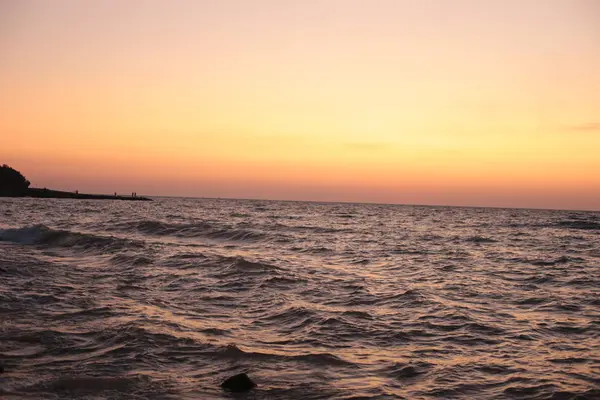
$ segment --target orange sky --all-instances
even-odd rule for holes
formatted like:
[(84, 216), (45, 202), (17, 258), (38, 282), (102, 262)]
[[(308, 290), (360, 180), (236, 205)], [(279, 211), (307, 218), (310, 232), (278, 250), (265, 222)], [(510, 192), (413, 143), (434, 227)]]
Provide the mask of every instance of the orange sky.
[(164, 1), (8, 0), (0, 4), (0, 161), (21, 170), (35, 185), (71, 190), (169, 195), (586, 209), (600, 210), (600, 6), (596, 0), (421, 0), (310, 0), (299, 2), (274, 0)]

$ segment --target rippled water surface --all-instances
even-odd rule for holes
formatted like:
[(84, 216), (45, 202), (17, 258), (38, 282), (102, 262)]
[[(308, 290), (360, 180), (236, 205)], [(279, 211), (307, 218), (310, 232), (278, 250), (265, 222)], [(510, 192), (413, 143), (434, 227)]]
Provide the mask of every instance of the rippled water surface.
[(202, 199), (160, 199), (150, 202), (0, 199), (0, 366), (0, 397), (8, 399), (69, 398), (108, 399), (217, 399), (233, 397), (220, 389), (219, 382), (235, 373), (247, 372), (259, 386), (244, 399), (600, 399), (600, 214), (583, 212)]

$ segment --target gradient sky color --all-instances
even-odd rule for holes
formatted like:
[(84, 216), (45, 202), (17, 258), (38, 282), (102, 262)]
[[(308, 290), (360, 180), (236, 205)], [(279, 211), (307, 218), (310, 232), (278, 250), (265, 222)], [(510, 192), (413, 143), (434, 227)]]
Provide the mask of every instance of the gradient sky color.
[(35, 186), (91, 192), (166, 195), (579, 209), (600, 210), (600, 4), (597, 0), (253, 0), (169, 1), (155, 0), (8, 0), (0, 3), (0, 160), (23, 172)]

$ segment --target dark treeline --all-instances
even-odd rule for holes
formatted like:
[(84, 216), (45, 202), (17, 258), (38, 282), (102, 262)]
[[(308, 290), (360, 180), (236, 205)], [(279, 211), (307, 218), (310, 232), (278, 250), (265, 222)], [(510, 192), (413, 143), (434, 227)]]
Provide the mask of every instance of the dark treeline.
[(5, 164), (0, 167), (0, 195), (7, 196), (21, 196), (26, 195), (30, 185), (30, 182), (18, 171)]

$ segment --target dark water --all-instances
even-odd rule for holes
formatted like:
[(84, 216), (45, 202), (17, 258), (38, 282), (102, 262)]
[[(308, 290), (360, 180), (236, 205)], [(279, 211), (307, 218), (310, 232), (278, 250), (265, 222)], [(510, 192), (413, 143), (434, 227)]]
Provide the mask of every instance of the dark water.
[(600, 399), (600, 214), (580, 212), (194, 199), (158, 199), (151, 203), (103, 201), (0, 199), (0, 362), (6, 371), (0, 375), (0, 397), (5, 399), (72, 398), (103, 399), (191, 399), (232, 398), (217, 385), (234, 373), (247, 372), (260, 386), (243, 399)]

